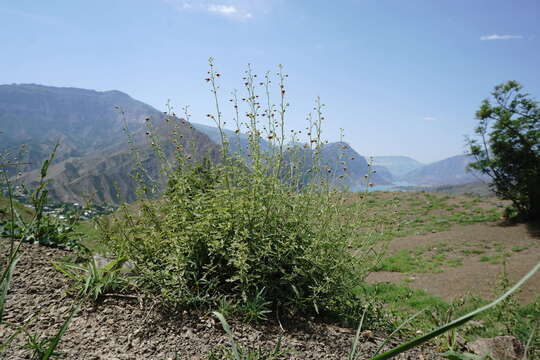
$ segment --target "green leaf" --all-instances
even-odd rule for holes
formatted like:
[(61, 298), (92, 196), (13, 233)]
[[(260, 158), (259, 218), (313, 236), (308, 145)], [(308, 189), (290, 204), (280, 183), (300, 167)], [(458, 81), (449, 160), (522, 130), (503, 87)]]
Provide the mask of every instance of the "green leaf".
[(233, 334), (228, 323), (225, 318), (221, 313), (217, 311), (213, 311), (213, 314), (218, 318), (221, 323), (224, 330), (229, 336), (233, 354), (235, 360), (241, 360), (238, 350), (237, 346), (234, 340)]
[(79, 307), (76, 305), (71, 307), (70, 313), (68, 317), (64, 322), (62, 326), (52, 339), (50, 340), (49, 347), (43, 355), (41, 360), (48, 360), (54, 353), (60, 341), (70, 324), (73, 318), (78, 311)]
[(4, 313), (6, 300), (7, 300), (7, 295), (15, 267), (20, 258), (19, 250), (21, 245), (20, 241), (16, 248), (13, 249), (10, 254), (8, 259), (9, 259), (5, 270), (4, 271), (0, 280), (0, 321), (2, 321)]

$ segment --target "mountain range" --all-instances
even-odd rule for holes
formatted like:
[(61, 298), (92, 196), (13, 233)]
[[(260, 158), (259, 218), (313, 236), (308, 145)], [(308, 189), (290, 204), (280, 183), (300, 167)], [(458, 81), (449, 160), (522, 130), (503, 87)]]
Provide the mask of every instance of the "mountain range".
[[(139, 158), (151, 178), (158, 178), (159, 162), (146, 137), (145, 119), (152, 119), (158, 133), (164, 134), (168, 132), (163, 113), (119, 91), (102, 92), (73, 88), (61, 88), (30, 84), (0, 86), (0, 154), (10, 152), (16, 155), (21, 147), (25, 150), (18, 160), (28, 164), (18, 170), (22, 171), (21, 180), (26, 183), (35, 183), (39, 178), (39, 168), (58, 142), (59, 146), (55, 160), (49, 169), (49, 191), (52, 199), (71, 202), (89, 199), (98, 203), (128, 201), (134, 200), (136, 185), (130, 175), (136, 167), (135, 159), (126, 134), (126, 127), (132, 138), (132, 142), (139, 150)], [(219, 148), (206, 135), (194, 129), (187, 122), (176, 120), (183, 136), (182, 142), (195, 159), (206, 155), (217, 159)], [(173, 153), (169, 146), (167, 154)], [(191, 144), (196, 144), (196, 149), (192, 148)]]
[(387, 169), (394, 179), (398, 179), (410, 172), (416, 169), (423, 167), (425, 164), (421, 163), (414, 159), (410, 157), (404, 156), (373, 156), (373, 164), (378, 167)]
[(419, 186), (457, 185), (487, 180), (486, 177), (481, 175), (477, 172), (467, 169), (468, 164), (475, 160), (470, 155), (457, 155), (446, 159), (425, 165), (412, 170), (399, 177), (402, 181)]
[[(136, 166), (132, 147), (128, 142), (125, 129), (132, 135), (132, 145), (139, 149), (139, 157), (150, 178), (159, 178), (159, 162), (147, 138), (146, 119), (152, 119), (151, 124), (157, 128), (152, 130), (167, 139), (171, 133), (171, 127), (164, 114), (150, 106), (132, 98), (126, 94), (116, 90), (103, 92), (74, 88), (62, 88), (31, 84), (0, 85), (0, 154), (10, 153), (15, 154), (24, 146), (24, 153), (18, 160), (27, 164), (19, 169), (22, 173), (19, 180), (25, 183), (35, 183), (39, 178), (39, 166), (49, 155), (56, 143), (60, 143), (55, 160), (49, 168), (49, 192), (54, 201), (79, 202), (87, 198), (99, 203), (129, 201), (135, 200), (136, 185), (131, 175)], [(217, 128), (200, 124), (191, 124), (179, 119), (173, 118), (182, 133), (182, 144), (191, 151), (192, 158), (196, 159), (207, 156), (215, 160), (219, 157), (219, 132)], [(347, 158), (347, 176), (341, 182), (347, 185), (363, 184), (368, 168), (366, 160), (346, 144), (334, 143), (326, 146), (322, 153), (323, 163), (338, 177), (343, 167), (338, 161), (339, 156)], [(233, 140), (238, 136), (233, 132), (226, 129), (232, 148), (237, 142), (237, 147), (230, 150), (240, 152), (247, 148), (248, 138), (246, 134), (239, 134), (240, 143)], [(173, 153), (172, 145), (169, 140), (165, 150), (168, 156)], [(383, 177), (372, 179), (381, 184), (389, 184)], [(261, 139), (261, 148), (268, 151), (269, 145)], [(302, 149), (303, 156), (309, 157), (309, 150)]]
[[(58, 142), (59, 146), (56, 158), (49, 170), (49, 188), (52, 199), (69, 202), (79, 202), (88, 197), (98, 203), (129, 201), (135, 200), (135, 184), (131, 176), (136, 165), (136, 159), (133, 155), (133, 146), (139, 149), (139, 159), (151, 178), (158, 178), (160, 166), (147, 136), (149, 123), (156, 127), (150, 130), (165, 138), (170, 138), (171, 126), (176, 127), (182, 135), (181, 141), (194, 160), (205, 157), (218, 160), (221, 139), (217, 127), (194, 123), (190, 123), (178, 118), (168, 118), (160, 111), (119, 91), (98, 91), (75, 88), (64, 88), (30, 84), (0, 85), (0, 154), (16, 154), (25, 149), (18, 160), (27, 164), (20, 168), (22, 181), (31, 183), (39, 179), (39, 166)], [(425, 165), (405, 156), (382, 156), (373, 158), (373, 172), (370, 180), (373, 184), (389, 186), (396, 182), (425, 185), (458, 184), (473, 179), (464, 171), (469, 158), (459, 156), (431, 164)], [(368, 161), (346, 143), (337, 142), (325, 145), (321, 154), (321, 164), (335, 175), (336, 183), (356, 188), (365, 186), (364, 175), (368, 173)], [(247, 135), (226, 130), (232, 152), (245, 153), (249, 141)], [(293, 145), (307, 159), (311, 158), (311, 149)], [(174, 150), (170, 140), (164, 148), (167, 157), (171, 157)], [(268, 151), (272, 147), (261, 138), (261, 149)], [(131, 146), (126, 135), (126, 127), (131, 136)]]

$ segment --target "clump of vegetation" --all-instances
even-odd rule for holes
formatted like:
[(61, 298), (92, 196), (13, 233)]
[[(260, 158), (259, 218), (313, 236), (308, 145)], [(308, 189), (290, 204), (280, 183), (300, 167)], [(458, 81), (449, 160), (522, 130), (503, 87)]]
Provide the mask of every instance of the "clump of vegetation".
[(53, 161), (55, 157), (58, 144), (48, 158), (44, 161), (40, 170), (40, 178), (39, 182), (35, 188), (31, 190), (21, 184), (23, 191), (28, 194), (31, 203), (30, 209), (26, 209), (19, 211), (22, 207), (21, 205), (17, 206), (14, 200), (14, 187), (6, 168), (0, 168), (0, 174), (7, 190), (8, 200), (9, 198), (7, 211), (10, 215), (0, 219), (0, 236), (20, 239), (24, 242), (31, 243), (38, 243), (42, 245), (70, 249), (78, 248), (79, 244), (79, 239), (75, 236), (74, 229), (75, 222), (77, 221), (77, 216), (73, 216), (66, 220), (51, 216), (46, 214), (45, 210), (48, 204), (47, 175), (49, 166)]
[[(246, 130), (250, 141), (245, 153), (232, 154), (227, 145), (236, 140), (226, 138), (218, 93), (220, 76), (211, 60), (208, 79), (216, 104), (216, 113), (207, 115), (214, 120), (223, 138), (220, 162), (192, 163), (179, 151), (177, 168), (168, 172), (168, 186), (160, 200), (143, 200), (113, 217), (110, 226), (104, 226), (103, 240), (117, 255), (133, 261), (145, 287), (176, 305), (194, 307), (216, 307), (223, 298), (237, 305), (237, 309), (256, 309), (261, 314), (322, 313), (357, 318), (366, 304), (355, 295), (354, 286), (367, 274), (377, 257), (369, 252), (371, 245), (368, 239), (362, 244), (356, 242), (355, 255), (350, 248), (357, 235), (355, 226), (344, 206), (345, 194), (329, 185), (331, 175), (321, 164), (319, 157), (324, 144), (321, 138), (322, 104), (318, 100), (308, 128), (309, 143), (300, 146), (295, 138), (300, 132), (293, 132), (290, 141), (285, 136), (285, 115), (288, 105), (285, 98), (285, 75), (281, 68), (277, 74), (279, 86), (279, 105), (272, 105), (269, 73), (261, 83), (250, 68), (243, 77), (247, 96), (241, 100), (247, 105), (246, 121), (240, 121), (238, 98), (235, 91), (231, 99), (238, 134), (243, 126)], [(266, 94), (262, 100), (256, 92), (260, 87)], [(263, 137), (270, 145), (265, 149), (260, 146)]]
[(72, 291), (79, 297), (83, 299), (90, 299), (96, 302), (100, 301), (106, 294), (117, 291), (121, 291), (127, 288), (128, 282), (124, 275), (123, 262), (120, 258), (112, 261), (107, 264), (100, 266), (94, 257), (91, 257), (86, 263), (82, 265), (66, 263), (54, 264), (55, 268), (61, 272), (73, 282)]
[(471, 168), (478, 170), (492, 178), (492, 190), (503, 199), (511, 200), (519, 216), (525, 219), (540, 219), (540, 187), (537, 182), (540, 177), (540, 108), (537, 102), (527, 94), (521, 92), (522, 87), (517, 81), (510, 81), (497, 86), (492, 94), (495, 104), (485, 99), (476, 115), (480, 125), (474, 130), (480, 139), (469, 140), (470, 152), (477, 160), (470, 164)]
[[(24, 334), (26, 340), (23, 346), (32, 351), (32, 358), (46, 360), (56, 356), (56, 350), (70, 323), (78, 310), (78, 306), (72, 306), (67, 317), (58, 331), (50, 337), (45, 336), (40, 333), (35, 333), (29, 330), (26, 325), (15, 325), (4, 320), (5, 314), (5, 308), (14, 270), (23, 253), (22, 242), (17, 240), (24, 240), (23, 233), (16, 232), (17, 226), (16, 219), (21, 219), (21, 216), (16, 213), (17, 206), (13, 198), (12, 185), (7, 176), (7, 167), (17, 165), (13, 163), (0, 163), (0, 174), (5, 179), (8, 190), (8, 197), (7, 201), (9, 210), (3, 214), (7, 223), (8, 233), (0, 234), (0, 236), (7, 236), (10, 242), (9, 252), (6, 258), (6, 262), (0, 269), (0, 325), (11, 327), (12, 331), (10, 335), (0, 340), (0, 354), (8, 349), (19, 334)], [(40, 195), (39, 188), (34, 194), (44, 207), (47, 198), (46, 195)], [(41, 171), (43, 180), (46, 176), (49, 162), (45, 161)], [(54, 158), (54, 151), (50, 158)], [(27, 212), (26, 216), (31, 216)]]

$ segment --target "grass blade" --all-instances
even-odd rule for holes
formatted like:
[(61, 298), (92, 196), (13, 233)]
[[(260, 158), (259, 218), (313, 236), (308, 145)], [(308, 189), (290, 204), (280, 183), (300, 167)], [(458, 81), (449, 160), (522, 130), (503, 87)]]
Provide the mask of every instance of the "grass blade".
[(534, 335), (536, 330), (537, 329), (533, 328), (525, 346), (524, 352), (523, 356), (521, 360), (526, 360), (527, 358), (527, 356), (531, 342), (534, 337)]
[(354, 360), (356, 357), (357, 348), (359, 340), (360, 335), (362, 328), (366, 310), (364, 310), (358, 327), (356, 333), (353, 343), (351, 351), (348, 358), (350, 360)]
[(225, 332), (229, 335), (232, 348), (233, 355), (235, 360), (241, 360), (237, 347), (237, 346), (234, 340), (232, 331), (231, 331), (230, 327), (225, 318), (221, 313), (217, 311), (213, 311), (213, 313), (220, 321)]
[(2, 275), (0, 282), (0, 321), (2, 321), (4, 313), (6, 300), (7, 300), (7, 295), (15, 267), (20, 258), (19, 250), (21, 242), (17, 246), (10, 254), (7, 266)]
[(469, 313), (425, 335), (416, 338), (400, 345), (382, 354), (377, 355), (371, 358), (371, 360), (382, 360), (391, 358), (403, 352), (419, 345), (435, 337), (461, 325), (469, 321), (482, 312), (495, 306), (513, 293), (540, 269), (540, 262), (535, 267), (511, 288), (498, 298), (492, 302)]
[(13, 341), (22, 331), (21, 329), (17, 329), (16, 331), (5, 340), (2, 340), (2, 342), (0, 342), (0, 353), (4, 351), (9, 348), (10, 345)]
[(400, 331), (403, 327), (409, 323), (426, 310), (424, 309), (416, 313), (398, 326), (385, 340), (377, 349), (375, 353), (376, 354), (378, 354), (383, 347), (389, 342), (396, 333)]
[(43, 355), (42, 360), (48, 360), (54, 353), (60, 341), (70, 324), (74, 316), (78, 310), (78, 306), (73, 306), (68, 317), (64, 322), (62, 326), (56, 334), (51, 340), (49, 346), (47, 350)]

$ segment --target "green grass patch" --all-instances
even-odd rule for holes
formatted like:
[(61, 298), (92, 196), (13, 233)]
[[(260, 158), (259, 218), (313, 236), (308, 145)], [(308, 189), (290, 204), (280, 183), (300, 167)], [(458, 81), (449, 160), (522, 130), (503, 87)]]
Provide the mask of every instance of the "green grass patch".
[(486, 207), (481, 198), (463, 201), (455, 201), (460, 198), (423, 192), (407, 193), (391, 193), (373, 192), (361, 198), (352, 195), (354, 201), (348, 202), (348, 210), (357, 220), (361, 229), (370, 229), (361, 233), (356, 244), (362, 244), (368, 236), (373, 237), (377, 240), (384, 241), (415, 234), (422, 234), (447, 230), (453, 225), (460, 224), (470, 224), (479, 222), (494, 221), (499, 220), (503, 210), (495, 205), (491, 207)]
[[(2, 222), (9, 221), (11, 216), (10, 205), (9, 199), (6, 198), (0, 195), (0, 223)], [(32, 209), (26, 206), (15, 200), (13, 200), (13, 204), (15, 212), (25, 220), (30, 220), (34, 213)]]
[(391, 283), (378, 283), (376, 284), (364, 284), (358, 290), (361, 294), (369, 298), (374, 298), (383, 302), (390, 309), (395, 311), (402, 312), (404, 316), (412, 312), (432, 307), (449, 305), (442, 299), (429, 294), (423, 290), (412, 289), (404, 285), (400, 285)]
[(446, 262), (446, 256), (442, 255), (428, 256), (421, 256), (417, 251), (409, 250), (401, 250), (394, 254), (383, 258), (383, 259), (376, 267), (373, 271), (383, 271), (407, 273), (415, 273), (438, 272), (443, 271), (440, 269)]
[(461, 252), (462, 254), (467, 256), (474, 255), (481, 255), (485, 253), (485, 251), (484, 250), (476, 249), (463, 249), (465, 250), (461, 250)]

